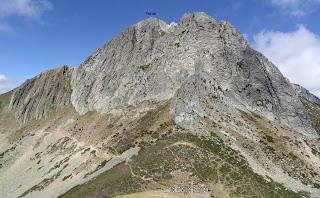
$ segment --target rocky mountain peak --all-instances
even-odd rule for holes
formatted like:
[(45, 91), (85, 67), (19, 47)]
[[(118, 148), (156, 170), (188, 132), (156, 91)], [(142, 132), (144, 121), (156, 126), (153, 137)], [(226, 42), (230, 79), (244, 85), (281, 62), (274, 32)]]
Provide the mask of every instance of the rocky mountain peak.
[(184, 14), (180, 20), (179, 24), (182, 26), (203, 27), (213, 27), (218, 24), (217, 23), (215, 19), (214, 19), (210, 16), (203, 12), (195, 12), (193, 13), (188, 13)]
[(149, 31), (151, 29), (166, 30), (168, 25), (167, 23), (159, 19), (155, 18), (150, 18), (143, 20), (139, 22), (132, 26), (134, 27), (138, 30), (145, 31)]
[[(217, 108), (221, 111), (231, 111), (228, 113), (236, 115), (237, 108), (253, 111), (266, 117), (294, 127), (298, 131), (314, 136), (316, 135), (308, 118), (305, 114), (303, 105), (300, 100), (297, 91), (271, 62), (262, 55), (251, 48), (238, 30), (229, 23), (224, 21), (217, 23), (213, 18), (202, 12), (184, 14), (178, 24), (167, 25), (164, 21), (154, 18), (144, 20), (128, 28), (95, 52), (82, 64), (71, 71), (65, 66), (43, 74), (38, 77), (27, 82), (15, 91), (11, 104), (11, 108), (19, 108), (18, 118), (26, 121), (30, 119), (44, 117), (54, 108), (61, 105), (56, 99), (55, 94), (64, 98), (61, 104), (68, 104), (69, 99), (79, 114), (84, 114), (90, 111), (97, 111), (101, 113), (108, 113), (123, 114), (123, 108), (130, 106), (135, 106), (146, 102), (151, 103), (169, 100), (174, 101), (172, 111), (178, 123), (201, 127), (200, 118), (204, 116), (216, 119), (214, 115), (199, 103), (213, 93), (219, 100)], [(71, 91), (65, 92), (63, 87), (68, 87), (69, 78)], [(194, 112), (195, 104), (201, 105), (197, 107), (202, 113)], [(204, 88), (190, 86), (186, 86), (192, 82)], [(48, 99), (49, 103), (45, 102), (45, 95), (52, 96)], [(202, 90), (196, 98), (191, 95)], [(144, 111), (154, 107), (145, 105)], [(42, 100), (33, 100), (34, 96), (44, 99)], [(45, 88), (49, 86), (56, 87), (50, 90)], [(184, 116), (187, 111), (193, 111), (188, 113), (188, 118)], [(209, 91), (213, 86), (215, 91)], [(47, 90), (42, 94), (42, 89)], [(193, 104), (190, 108), (187, 104)], [(189, 121), (193, 119), (196, 123)]]
[(268, 59), (253, 49), (236, 28), (226, 21), (218, 22), (203, 12), (185, 14), (178, 23), (169, 23), (151, 17), (129, 27), (97, 50), (86, 60), (74, 69), (64, 66), (45, 72), (29, 80), (14, 90), (0, 96), (0, 197), (97, 197), (125, 195), (129, 189), (141, 192), (147, 190), (145, 197), (153, 197), (149, 188), (150, 180), (161, 194), (175, 182), (183, 184), (202, 183), (209, 187), (208, 197), (223, 195), (234, 197), (244, 196), (251, 197), (319, 197), (320, 193), (320, 140), (320, 100), (301, 86), (290, 83)]
[[(289, 124), (298, 130), (313, 136), (315, 132), (312, 128), (309, 120), (304, 114), (303, 106), (292, 86), (276, 67), (262, 55), (251, 48), (238, 30), (229, 23), (224, 21), (217, 23), (214, 19), (202, 12), (184, 14), (178, 25), (171, 26), (158, 19), (151, 18), (138, 23), (126, 30), (106, 44), (102, 49), (97, 51), (88, 61), (76, 68), (73, 74), (73, 90), (71, 100), (76, 110), (82, 114), (94, 110), (104, 113), (108, 112), (121, 113), (120, 107), (131, 105), (135, 106), (146, 101), (159, 102), (164, 100), (173, 99), (182, 109), (173, 106), (172, 111), (181, 123), (183, 119), (187, 119), (190, 127), (191, 125), (201, 127), (199, 123), (191, 123), (190, 119), (199, 120), (199, 116), (211, 116), (203, 114), (199, 115), (193, 111), (194, 105), (190, 109), (189, 116), (193, 114), (193, 118), (187, 118), (182, 115), (187, 111), (187, 103), (197, 104), (210, 93), (205, 91), (190, 101), (189, 95), (185, 95), (181, 98), (178, 93), (183, 89), (191, 94), (196, 92), (199, 87), (184, 87), (191, 81), (215, 82), (218, 96), (223, 104), (219, 107), (221, 111), (229, 109), (233, 115), (236, 110), (228, 107), (234, 106), (256, 112), (273, 120), (277, 120), (282, 123)], [(179, 98), (190, 102), (182, 103), (178, 102)], [(144, 106), (146, 110), (152, 107)], [(203, 106), (201, 111), (206, 111)]]

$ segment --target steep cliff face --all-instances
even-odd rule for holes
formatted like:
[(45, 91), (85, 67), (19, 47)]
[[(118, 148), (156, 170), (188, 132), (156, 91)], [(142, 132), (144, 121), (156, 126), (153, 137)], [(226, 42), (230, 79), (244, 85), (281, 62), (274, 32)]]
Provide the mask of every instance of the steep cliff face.
[[(292, 126), (298, 131), (315, 137), (316, 134), (310, 123), (309, 118), (305, 115), (303, 106), (296, 91), (291, 84), (280, 72), (277, 68), (262, 55), (251, 48), (240, 33), (231, 25), (226, 22), (217, 23), (214, 19), (204, 13), (191, 13), (183, 16), (178, 24), (169, 25), (159, 19), (149, 19), (141, 22), (129, 28), (98, 50), (84, 63), (76, 68), (72, 78), (73, 84), (72, 103), (78, 112), (82, 114), (92, 110), (100, 112), (119, 112), (116, 107), (123, 106), (136, 105), (144, 101), (160, 101), (173, 98), (177, 90), (184, 84), (189, 84), (197, 76), (196, 82), (200, 79), (208, 81), (215, 78), (221, 93), (226, 96), (222, 100), (226, 106), (234, 106), (256, 112), (273, 120)], [(197, 91), (190, 87), (188, 92), (193, 93)], [(198, 119), (199, 115), (193, 114), (194, 119)], [(189, 95), (182, 99), (188, 100)], [(191, 102), (198, 103), (199, 99)], [(176, 115), (181, 120), (182, 116)], [(172, 107), (175, 109), (184, 107)]]
[(36, 77), (32, 79), (28, 80), (22, 85), (15, 90), (10, 101), (9, 108), (16, 111), (16, 116), (18, 121), (24, 123), (30, 120), (34, 119), (39, 120), (37, 119), (47, 118), (48, 115), (59, 108), (61, 108), (70, 104), (70, 99), (72, 90), (70, 82), (71, 80), (71, 71), (67, 66), (63, 66), (53, 70), (43, 73)]
[[(111, 110), (123, 105), (130, 105), (145, 100), (164, 100), (172, 97), (175, 88), (173, 83), (168, 83), (182, 78), (170, 78), (165, 69), (165, 65), (162, 65), (162, 61), (171, 61), (166, 57), (165, 48), (165, 43), (161, 46), (157, 45), (158, 40), (163, 40), (167, 33), (174, 27), (170, 27), (160, 20), (156, 19), (148, 19), (137, 24), (129, 28), (98, 50), (84, 63), (75, 69), (73, 77), (73, 83), (74, 90), (72, 94), (72, 103), (75, 107), (77, 111), (83, 114), (91, 110), (96, 110), (100, 112), (110, 112)], [(173, 56), (172, 51), (176, 48), (172, 42), (167, 42), (171, 48), (171, 56)], [(156, 52), (157, 58), (153, 57)], [(183, 76), (183, 74), (173, 74), (178, 75)]]
[(207, 186), (209, 190), (204, 196), (218, 197), (222, 194), (228, 197), (320, 197), (320, 142), (319, 138), (320, 128), (320, 100), (301, 87), (290, 83), (270, 61), (250, 47), (239, 31), (226, 21), (218, 22), (203, 12), (184, 14), (179, 23), (167, 24), (163, 21), (153, 18), (142, 21), (125, 30), (90, 56), (84, 63), (73, 69), (64, 66), (41, 74), (8, 93), (0, 96), (0, 197), (98, 197), (112, 197), (138, 191), (148, 191), (138, 195), (171, 197), (167, 190), (177, 183), (182, 185), (199, 184)]
[[(129, 28), (98, 50), (83, 63), (72, 71), (65, 66), (53, 71), (48, 72), (26, 82), (14, 92), (10, 105), (10, 109), (17, 109), (17, 117), (19, 121), (24, 122), (33, 119), (45, 118), (53, 111), (58, 108), (69, 104), (70, 100), (77, 111), (81, 114), (96, 110), (101, 113), (111, 113), (122, 114), (122, 107), (129, 106), (136, 106), (144, 101), (159, 102), (173, 98), (177, 102), (181, 97), (175, 97), (181, 86), (200, 79), (209, 82), (215, 81), (222, 97), (219, 102), (224, 103), (218, 110), (225, 111), (225, 105), (236, 116), (236, 108), (245, 109), (256, 112), (268, 118), (290, 126), (299, 132), (307, 134), (311, 137), (316, 137), (316, 132), (312, 127), (310, 121), (298, 96), (300, 92), (281, 74), (277, 68), (262, 55), (252, 49), (242, 36), (233, 26), (226, 22), (217, 23), (214, 19), (204, 13), (191, 13), (183, 16), (178, 24), (167, 24), (161, 20), (152, 18), (138, 23)], [(189, 111), (186, 106), (181, 106), (178, 101), (172, 108), (172, 112), (176, 113), (177, 120), (182, 123), (183, 117), (179, 111)], [(207, 94), (205, 90), (199, 98), (190, 100), (189, 95), (181, 99), (197, 104)], [(201, 117), (210, 115), (191, 113), (187, 119), (199, 120)], [(183, 88), (190, 93), (198, 92), (191, 86)], [(145, 111), (153, 107), (146, 105)], [(190, 127), (195, 124), (200, 127), (201, 123), (193, 123)]]

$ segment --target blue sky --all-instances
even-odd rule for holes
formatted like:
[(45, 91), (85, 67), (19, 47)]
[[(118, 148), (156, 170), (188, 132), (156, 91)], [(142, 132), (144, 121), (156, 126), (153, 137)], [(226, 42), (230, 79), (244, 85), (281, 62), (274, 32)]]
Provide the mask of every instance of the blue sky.
[(146, 18), (145, 11), (152, 11), (157, 13), (157, 17), (167, 22), (178, 22), (184, 12), (203, 11), (214, 17), (217, 21), (224, 20), (231, 21), (248, 39), (254, 48), (262, 52), (277, 65), (290, 80), (303, 85), (319, 96), (320, 94), (320, 28), (319, 24), (320, 18), (320, 0), (119, 0), (115, 1), (97, 0), (84, 1), (76, 0), (0, 0), (0, 92), (6, 91), (43, 71), (65, 64), (72, 66), (76, 66), (84, 60), (95, 50), (127, 27)]

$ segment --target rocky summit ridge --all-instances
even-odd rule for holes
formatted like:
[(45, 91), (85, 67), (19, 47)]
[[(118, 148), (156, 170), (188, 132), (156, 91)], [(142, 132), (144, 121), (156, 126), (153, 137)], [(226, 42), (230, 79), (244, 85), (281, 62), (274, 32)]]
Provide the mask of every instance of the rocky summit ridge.
[[(125, 125), (116, 125), (121, 119), (123, 123), (140, 123), (134, 127), (128, 124), (129, 129), (142, 126), (139, 120), (152, 112), (159, 117), (162, 112), (167, 112), (166, 116), (172, 120), (167, 122), (196, 136), (210, 136), (213, 125), (219, 126), (219, 130), (232, 146), (244, 156), (254, 171), (260, 174), (264, 174), (294, 191), (300, 191), (305, 187), (312, 196), (319, 195), (319, 189), (311, 187), (305, 184), (320, 184), (320, 178), (316, 177), (305, 179), (303, 184), (293, 176), (295, 170), (290, 169), (288, 164), (278, 164), (279, 169), (263, 171), (265, 164), (254, 157), (248, 142), (261, 145), (267, 149), (266, 142), (261, 138), (266, 136), (273, 146), (274, 140), (270, 140), (271, 135), (261, 136), (261, 132), (267, 130), (262, 123), (282, 129), (286, 135), (278, 136), (282, 138), (289, 136), (305, 140), (296, 152), (301, 151), (309, 146), (306, 152), (309, 157), (302, 156), (310, 170), (318, 171), (320, 158), (311, 151), (311, 146), (318, 140), (320, 132), (317, 116), (320, 111), (320, 100), (301, 86), (290, 83), (272, 63), (260, 53), (254, 50), (239, 31), (229, 23), (225, 21), (218, 22), (203, 12), (197, 12), (184, 14), (179, 22), (168, 24), (160, 19), (152, 18), (144, 20), (128, 28), (93, 53), (86, 61), (74, 68), (62, 67), (43, 73), (10, 92), (10, 97), (1, 97), (6, 99), (6, 106), (0, 112), (13, 113), (18, 125), (10, 128), (10, 131), (19, 130), (35, 133), (44, 140), (43, 134), (46, 130), (41, 127), (37, 129), (27, 127), (29, 122), (47, 123), (46, 127), (57, 126), (56, 133), (46, 134), (52, 138), (46, 142), (52, 146), (56, 138), (63, 146), (75, 146), (69, 152), (68, 160), (86, 145), (93, 149), (94, 145), (101, 145), (96, 151), (93, 161), (98, 162), (98, 157), (105, 148), (115, 147), (126, 140), (130, 146), (133, 140), (122, 139), (116, 144), (116, 135), (108, 134), (101, 135), (93, 134), (99, 127), (98, 122), (79, 127), (81, 118), (85, 122), (101, 121), (101, 116), (106, 116), (108, 127), (120, 132)], [(48, 188), (51, 196), (54, 197), (64, 192), (50, 192), (50, 183), (40, 182), (30, 191), (24, 191), (23, 196), (42, 196), (35, 191)], [(69, 188), (85, 182), (94, 177), (69, 182)], [(277, 176), (282, 169), (288, 172), (288, 179), (283, 180)], [(71, 164), (79, 173), (83, 167), (90, 167), (89, 162), (83, 162), (82, 168), (76, 168), (76, 164)], [(1, 164), (9, 170), (12, 160), (8, 159)], [(4, 124), (1, 138), (5, 139), (8, 126)], [(37, 144), (28, 136), (27, 144)], [(63, 144), (58, 137), (69, 137)], [(66, 109), (73, 109), (71, 113), (62, 113)], [(130, 129), (127, 134), (135, 136)], [(91, 159), (89, 155), (81, 160)], [(285, 140), (279, 140), (280, 144), (284, 144)], [(22, 142), (24, 136), (19, 137)], [(54, 179), (60, 176), (55, 174)], [(13, 144), (9, 142), (5, 145)]]
[[(203, 12), (184, 14), (179, 23), (169, 25), (159, 19), (151, 18), (140, 22), (128, 28), (102, 47), (96, 50), (85, 62), (66, 74), (63, 78), (71, 78), (71, 86), (68, 80), (61, 80), (49, 73), (27, 82), (15, 92), (10, 105), (13, 108), (20, 105), (20, 113), (18, 113), (18, 119), (23, 121), (40, 118), (51, 112), (53, 107), (68, 104), (68, 91), (62, 91), (66, 87), (72, 88), (71, 103), (80, 114), (84, 114), (90, 111), (97, 111), (101, 113), (121, 113), (121, 107), (136, 105), (145, 101), (157, 102), (171, 99), (175, 100), (172, 110), (178, 122), (183, 124), (184, 120), (192, 126), (201, 127), (201, 123), (196, 123), (200, 116), (214, 117), (202, 103), (201, 98), (206, 98), (210, 94), (220, 98), (219, 102), (223, 106), (214, 106), (223, 111), (236, 112), (236, 108), (245, 109), (256, 112), (272, 120), (276, 120), (294, 128), (299, 132), (307, 134), (311, 137), (317, 137), (315, 130), (311, 127), (311, 123), (305, 114), (303, 105), (295, 88), (280, 72), (276, 67), (261, 54), (252, 49), (237, 29), (227, 22), (223, 21), (219, 23)], [(40, 94), (45, 94), (40, 89), (52, 91), (51, 98), (38, 99), (37, 94), (29, 90), (33, 86)], [(67, 96), (53, 91), (44, 86), (55, 86)], [(192, 95), (200, 90), (204, 89), (196, 98)], [(182, 86), (192, 82), (198, 86)], [(33, 104), (32, 98), (38, 102), (42, 101), (42, 104)], [(38, 82), (42, 87), (34, 86), (34, 82)], [(214, 86), (216, 90), (207, 91), (206, 87), (212, 89)], [(57, 97), (57, 104), (49, 104), (56, 101), (53, 97)], [(181, 97), (182, 92), (190, 92)], [(201, 112), (188, 112), (197, 109)], [(43, 79), (54, 82), (42, 82)], [(66, 83), (62, 87), (59, 83)], [(22, 94), (28, 93), (29, 97)], [(24, 101), (23, 105), (18, 101)]]
[(47, 116), (58, 108), (66, 106), (70, 104), (71, 90), (71, 84), (70, 84), (72, 69), (70, 69), (66, 66), (61, 66), (54, 70), (49, 71), (43, 73), (36, 77), (32, 79), (28, 80), (15, 90), (10, 101), (9, 108), (17, 110), (16, 116), (17, 120), (22, 122), (26, 122), (30, 120), (35, 119), (47, 118)]

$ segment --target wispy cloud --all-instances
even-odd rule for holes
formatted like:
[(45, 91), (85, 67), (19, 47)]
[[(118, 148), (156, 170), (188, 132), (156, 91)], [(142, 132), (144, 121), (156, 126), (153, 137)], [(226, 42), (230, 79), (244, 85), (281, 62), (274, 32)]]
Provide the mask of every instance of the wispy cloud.
[(1, 20), (0, 23), (0, 32), (7, 32), (12, 30), (11, 26), (10, 26), (5, 23), (1, 24)]
[(295, 31), (289, 32), (267, 31), (263, 31), (254, 36), (254, 44), (255, 48), (269, 58), (292, 82), (300, 84), (319, 96), (320, 96), (320, 58), (319, 54), (320, 50), (320, 37), (306, 28), (306, 27), (300, 24)]
[(17, 16), (34, 21), (39, 22), (41, 22), (41, 18), (45, 12), (50, 10), (52, 9), (52, 5), (49, 0), (0, 0), (0, 31), (7, 31), (12, 29), (12, 28), (9, 23), (11, 17), (15, 17)]
[(15, 82), (9, 79), (4, 75), (1, 75), (0, 73), (0, 94), (4, 93), (10, 90), (15, 86)]
[(267, 1), (271, 1), (272, 4), (281, 8), (284, 13), (299, 17), (307, 15), (319, 9), (320, 5), (320, 0), (269, 0)]

